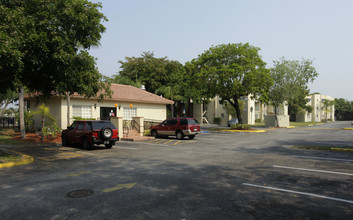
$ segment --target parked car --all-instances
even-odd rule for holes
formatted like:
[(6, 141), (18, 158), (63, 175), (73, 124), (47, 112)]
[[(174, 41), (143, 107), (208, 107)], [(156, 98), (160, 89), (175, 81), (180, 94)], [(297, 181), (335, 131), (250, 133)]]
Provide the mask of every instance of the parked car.
[(191, 139), (195, 138), (195, 137), (200, 131), (200, 125), (198, 121), (194, 118), (171, 118), (164, 121), (160, 124), (153, 126), (152, 125), (150, 129), (151, 131), (151, 135), (155, 137), (166, 136), (176, 136), (176, 138), (180, 140), (187, 136)]
[(237, 118), (234, 118), (232, 119), (227, 122), (227, 126), (230, 127), (231, 127), (232, 124), (238, 124), (239, 123)]
[(119, 141), (118, 130), (111, 121), (105, 120), (79, 120), (81, 121), (76, 121), (70, 126), (66, 129), (62, 131), (62, 146), (69, 146), (72, 144), (81, 144), (84, 149), (90, 149), (96, 144), (104, 144), (106, 148), (110, 148), (114, 145), (116, 141)]

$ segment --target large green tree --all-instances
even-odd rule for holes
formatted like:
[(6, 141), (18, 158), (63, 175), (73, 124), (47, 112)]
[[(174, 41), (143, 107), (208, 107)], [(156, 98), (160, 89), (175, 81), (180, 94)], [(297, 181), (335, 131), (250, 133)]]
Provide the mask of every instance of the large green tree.
[(142, 83), (145, 87), (146, 91), (154, 93), (159, 89), (160, 89), (164, 86), (175, 85), (181, 80), (183, 68), (182, 64), (177, 61), (170, 60), (166, 57), (158, 58), (155, 57), (153, 52), (144, 52), (140, 57), (125, 57), (126, 61), (118, 61), (121, 65), (121, 69), (119, 73), (122, 77), (125, 77), (132, 81)]
[(194, 84), (202, 85), (203, 89), (202, 93), (210, 97), (216, 95), (220, 96), (222, 100), (226, 100), (236, 111), (239, 123), (243, 123), (238, 100), (243, 96), (246, 96), (250, 94), (255, 98), (266, 100), (268, 90), (272, 84), (272, 80), (268, 69), (265, 68), (266, 64), (258, 53), (260, 49), (247, 43), (245, 44), (239, 43), (237, 44), (224, 44), (212, 47), (200, 55), (192, 61), (193, 65), (196, 67), (195, 80), (197, 80)]
[(311, 109), (306, 105), (307, 103), (306, 96), (309, 95), (308, 83), (313, 81), (317, 78), (318, 74), (316, 70), (313, 66), (313, 61), (309, 59), (303, 59), (302, 61), (294, 60), (287, 60), (283, 57), (278, 61), (274, 61), (274, 65), (271, 69), (271, 76), (274, 82), (273, 86), (270, 88), (269, 97), (270, 102), (275, 108), (275, 113), (277, 117), (277, 108), (287, 102), (291, 111), (290, 114), (295, 114), (304, 109), (310, 111)]
[(353, 102), (342, 98), (337, 98), (339, 99), (335, 99), (335, 116), (337, 120), (353, 120)]
[[(177, 61), (167, 59), (167, 57), (157, 58), (154, 56), (153, 52), (145, 52), (139, 57), (125, 57), (126, 61), (118, 61), (121, 65), (121, 70), (118, 75), (114, 75), (110, 82), (126, 84), (137, 86), (141, 85), (145, 86), (146, 91), (160, 95), (164, 97), (172, 100), (176, 103), (179, 103), (185, 99), (182, 94), (182, 90), (184, 75), (184, 68), (182, 64)], [(175, 105), (170, 108), (172, 115), (174, 115), (174, 111)]]
[[(93, 3), (86, 0), (77, 0), (73, 1), (67, 0), (19, 0), (15, 1), (7, 0), (0, 0), (0, 18), (3, 22), (0, 23), (0, 35), (1, 39), (0, 50), (0, 77), (6, 80), (0, 82), (0, 94), (8, 89), (12, 90), (16, 90), (20, 92), (20, 115), (23, 107), (22, 92), (23, 88), (25, 87), (34, 92), (40, 92), (44, 95), (48, 95), (53, 91), (65, 92), (70, 93), (77, 92), (89, 96), (102, 88), (99, 80), (101, 76), (95, 68), (94, 63), (94, 58), (90, 56), (87, 51), (90, 47), (99, 45), (100, 38), (105, 29), (101, 22), (107, 20), (99, 10), (101, 4), (97, 3)], [(82, 77), (85, 78), (85, 84), (82, 84)]]

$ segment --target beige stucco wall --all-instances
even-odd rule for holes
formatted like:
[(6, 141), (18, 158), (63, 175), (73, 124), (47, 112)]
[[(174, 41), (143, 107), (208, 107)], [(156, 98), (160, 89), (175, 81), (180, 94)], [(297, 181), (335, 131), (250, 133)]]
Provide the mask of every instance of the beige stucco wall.
[(312, 94), (314, 95), (307, 96), (308, 101), (307, 105), (309, 105), (313, 107), (313, 109), (312, 113), (304, 112), (306, 113), (301, 113), (297, 114), (297, 121), (300, 122), (309, 122), (311, 121), (316, 122), (320, 122), (326, 119), (334, 121), (335, 117), (334, 113), (335, 111), (335, 106), (328, 107), (329, 111), (329, 112), (325, 113), (324, 108), (323, 100), (328, 100), (332, 101), (335, 99), (331, 97), (319, 94)]
[[(166, 119), (166, 104), (154, 104), (140, 103), (128, 102), (106, 101), (102, 101), (87, 99), (71, 99), (70, 116), (70, 123), (74, 122), (73, 121), (72, 116), (73, 111), (72, 110), (72, 105), (78, 105), (91, 106), (92, 114), (92, 118), (99, 120), (100, 118), (100, 107), (106, 107), (115, 108), (115, 104), (117, 104), (116, 112), (117, 112), (116, 117), (123, 117), (124, 113), (124, 108), (130, 108), (131, 103), (133, 108), (136, 108), (137, 117), (143, 117), (147, 120), (162, 121)], [(62, 124), (62, 128), (66, 128), (67, 116), (67, 108), (66, 99), (62, 99), (62, 115), (63, 115), (62, 119), (63, 123)], [(96, 105), (96, 108), (93, 106)]]
[[(101, 101), (90, 99), (84, 99), (70, 98), (70, 125), (73, 121), (72, 117), (73, 113), (72, 105), (90, 106), (91, 110), (91, 118), (99, 120), (100, 118), (100, 107), (107, 107), (114, 108), (117, 103), (117, 117), (123, 117), (124, 108), (130, 108), (131, 103), (136, 110), (137, 117), (143, 117), (146, 119), (157, 121), (162, 121), (166, 119), (167, 113), (165, 104), (157, 104), (139, 103), (127, 102), (105, 101)], [(59, 127), (66, 130), (67, 124), (67, 101), (65, 98), (53, 97), (46, 101), (46, 106), (50, 108), (50, 113), (56, 120)], [(34, 99), (29, 99), (30, 103), (30, 109), (33, 111), (39, 106)], [(40, 117), (35, 117), (35, 126), (37, 130), (41, 125), (41, 121)]]
[(203, 123), (202, 120), (202, 104), (197, 103), (193, 102), (193, 116), (197, 121), (198, 119), (199, 123)]
[(214, 117), (221, 118), (221, 125), (227, 125), (227, 123), (229, 119), (229, 115), (227, 111), (223, 106), (225, 105), (221, 104), (220, 103), (220, 99), (217, 95), (217, 97), (215, 97), (215, 103), (214, 101), (215, 109), (215, 113)]
[[(289, 125), (289, 115), (277, 115), (278, 125), (278, 127), (288, 127)], [(275, 115), (266, 115), (265, 118), (265, 126), (268, 127), (272, 127), (276, 126), (275, 123), (276, 120)]]
[[(59, 106), (61, 101), (59, 97), (54, 97), (50, 99), (49, 99), (46, 101), (45, 106), (49, 108), (50, 112), (50, 114), (56, 121), (58, 126), (60, 127), (61, 125), (60, 121), (61, 109)], [(38, 102), (35, 98), (30, 98), (26, 100), (29, 101), (30, 105), (29, 110), (32, 112), (36, 111), (41, 104), (42, 103)], [(34, 128), (35, 130), (39, 130), (41, 127), (41, 116), (37, 115), (36, 114), (33, 118), (34, 120)]]
[[(220, 102), (220, 99), (217, 95), (215, 98), (211, 99), (211, 101), (206, 104), (206, 113), (205, 115), (209, 123), (213, 124), (214, 122), (214, 118), (221, 118), (221, 125), (226, 125), (229, 119), (229, 117), (228, 112), (224, 109), (222, 104), (218, 103)], [(194, 110), (193, 114), (196, 119), (201, 123), (205, 123), (206, 122), (202, 122), (202, 114), (203, 104), (194, 103)]]

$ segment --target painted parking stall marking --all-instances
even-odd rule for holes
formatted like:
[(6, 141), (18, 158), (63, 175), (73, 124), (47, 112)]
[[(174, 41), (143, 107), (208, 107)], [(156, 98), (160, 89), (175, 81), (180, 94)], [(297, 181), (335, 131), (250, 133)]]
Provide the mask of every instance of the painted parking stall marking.
[[(166, 139), (168, 140), (162, 139), (157, 139), (159, 140), (145, 141), (144, 143), (154, 144), (163, 145), (177, 145), (182, 143), (184, 142), (180, 140), (176, 140), (172, 139), (173, 140)], [(184, 140), (185, 141), (187, 141), (187, 143), (195, 142), (196, 141)]]
[(127, 147), (123, 147), (117, 146), (119, 147), (115, 147), (121, 149), (134, 150), (139, 150), (141, 149)]
[(311, 159), (325, 160), (338, 161), (353, 162), (353, 160), (348, 159), (332, 158), (318, 157), (302, 156), (292, 156), (296, 158)]
[(338, 172), (332, 171), (319, 170), (311, 169), (301, 168), (291, 167), (283, 166), (273, 165), (273, 167), (277, 168), (288, 169), (299, 170), (303, 171), (316, 172), (324, 173), (335, 174), (340, 175), (353, 176), (353, 174), (349, 173)]
[(39, 159), (47, 161), (53, 161), (58, 160), (69, 159), (73, 158), (82, 157), (82, 155), (80, 154), (68, 152), (64, 152), (66, 153), (58, 153), (57, 155), (46, 157), (36, 157)]
[(73, 177), (85, 174), (91, 173), (94, 171), (89, 170), (87, 171), (82, 171), (74, 173), (67, 174), (66, 176), (68, 177), (72, 176)]
[(103, 192), (111, 192), (123, 189), (130, 189), (134, 187), (137, 183), (129, 183), (125, 184), (119, 184), (114, 187), (104, 189)]
[(348, 203), (353, 204), (353, 201), (351, 200), (342, 199), (338, 198), (325, 196), (317, 194), (303, 192), (291, 190), (278, 188), (274, 187), (265, 186), (253, 184), (247, 183), (243, 183), (243, 185), (253, 187), (259, 188), (272, 190), (277, 191), (285, 192), (295, 194), (305, 195), (308, 196), (320, 198), (331, 200)]

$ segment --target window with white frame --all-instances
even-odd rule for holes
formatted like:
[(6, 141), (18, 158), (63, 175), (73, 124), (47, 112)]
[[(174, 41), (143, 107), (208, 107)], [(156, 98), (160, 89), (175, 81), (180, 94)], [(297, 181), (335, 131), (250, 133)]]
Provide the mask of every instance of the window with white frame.
[(137, 109), (135, 108), (123, 108), (123, 115), (124, 113), (123, 118), (126, 120), (132, 120), (132, 117), (136, 117), (137, 115)]
[(73, 105), (72, 108), (73, 110), (73, 114), (72, 112), (73, 117), (90, 118), (92, 118), (92, 108), (93, 107), (89, 106)]

